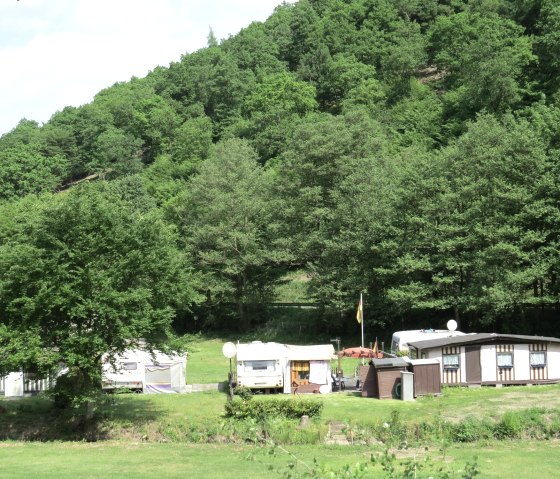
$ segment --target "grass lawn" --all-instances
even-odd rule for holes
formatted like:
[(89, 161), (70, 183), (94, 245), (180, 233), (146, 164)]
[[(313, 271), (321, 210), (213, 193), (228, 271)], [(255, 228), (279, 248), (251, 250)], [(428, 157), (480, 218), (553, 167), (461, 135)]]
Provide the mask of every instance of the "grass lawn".
[[(0, 444), (1, 474), (2, 479), (39, 478), (71, 479), (76, 478), (104, 479), (130, 477), (137, 479), (150, 478), (178, 478), (193, 477), (198, 479), (279, 477), (288, 470), (288, 464), (295, 462), (295, 477), (301, 477), (313, 463), (314, 458), (321, 464), (336, 469), (359, 462), (368, 463), (373, 449), (360, 446), (302, 446), (285, 448), (291, 455), (279, 450), (272, 454), (270, 449), (245, 446), (219, 445), (161, 444), (130, 442), (126, 443), (109, 441), (102, 443), (34, 443), (6, 442)], [(556, 441), (535, 444), (521, 441), (451, 448), (446, 451), (445, 459), (450, 471), (455, 473), (476, 455), (482, 478), (508, 478), (512, 477), (548, 479), (557, 478), (560, 465), (560, 443)], [(382, 478), (380, 466), (369, 464), (365, 478)], [(424, 451), (396, 451), (401, 459), (415, 455), (421, 460), (424, 456)], [(441, 457), (440, 451), (432, 451), (429, 456), (435, 460)]]
[[(419, 398), (409, 402), (363, 398), (357, 393), (346, 392), (323, 395), (306, 395), (300, 397), (313, 401), (322, 401), (324, 406), (320, 421), (324, 423), (335, 421), (354, 426), (366, 426), (389, 420), (393, 411), (397, 411), (402, 421), (427, 422), (437, 419), (456, 422), (469, 416), (478, 418), (497, 419), (509, 411), (537, 408), (558, 411), (560, 407), (560, 385), (469, 389), (463, 388), (445, 388), (443, 396)], [(101, 433), (99, 437), (112, 439), (124, 437), (137, 440), (145, 436), (154, 441), (165, 439), (180, 442), (186, 441), (185, 434), (198, 428), (207, 429), (210, 423), (215, 423), (223, 413), (227, 395), (217, 392), (207, 392), (179, 395), (144, 395), (128, 394), (108, 396), (107, 403), (102, 408)], [(8, 431), (7, 437), (14, 439), (31, 439), (45, 437), (49, 440), (68, 439), (57, 417), (53, 415), (48, 400), (39, 397), (16, 400), (0, 400), (4, 413), (0, 415), (0, 433)], [(259, 399), (292, 397), (287, 395), (262, 395)]]
[[(187, 380), (187, 384), (195, 384), (218, 383), (223, 381), (227, 381), (229, 369), (229, 360), (222, 355), (222, 346), (229, 339), (214, 338), (205, 340), (195, 340), (188, 343)], [(233, 364), (234, 369), (236, 364)]]

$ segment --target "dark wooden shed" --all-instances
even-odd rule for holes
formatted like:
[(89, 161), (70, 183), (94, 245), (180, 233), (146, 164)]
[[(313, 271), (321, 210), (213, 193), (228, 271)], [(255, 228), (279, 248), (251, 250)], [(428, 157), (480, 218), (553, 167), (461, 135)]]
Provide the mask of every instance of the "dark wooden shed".
[(441, 394), (441, 384), (440, 363), (434, 359), (416, 359), (414, 360), (409, 360), (409, 369), (414, 375), (414, 397), (426, 395), (436, 395)]
[(388, 358), (384, 359), (374, 359), (370, 361), (370, 365), (362, 389), (362, 397), (374, 397), (380, 399), (390, 399), (398, 396), (397, 385), (400, 385), (401, 379), (401, 371), (407, 371), (408, 362), (401, 358)]

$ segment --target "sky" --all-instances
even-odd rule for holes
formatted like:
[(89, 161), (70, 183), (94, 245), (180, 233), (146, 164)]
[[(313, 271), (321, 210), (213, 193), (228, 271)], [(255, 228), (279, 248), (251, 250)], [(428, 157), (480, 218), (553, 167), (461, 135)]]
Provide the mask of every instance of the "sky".
[(92, 101), (95, 94), (117, 82), (129, 80), (133, 76), (142, 77), (158, 66), (167, 66), (172, 62), (180, 60), (182, 54), (191, 53), (206, 46), (210, 28), (218, 40), (234, 35), (252, 22), (266, 20), (283, 0), (0, 0), (0, 135), (13, 129), (21, 119), (35, 120), (40, 124), (47, 122), (51, 115), (67, 106), (79, 106)]

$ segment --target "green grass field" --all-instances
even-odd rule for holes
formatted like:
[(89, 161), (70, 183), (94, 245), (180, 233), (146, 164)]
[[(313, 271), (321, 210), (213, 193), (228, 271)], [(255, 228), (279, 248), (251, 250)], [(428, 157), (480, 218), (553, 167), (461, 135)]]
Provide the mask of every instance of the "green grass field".
[[(131, 477), (138, 479), (165, 478), (169, 479), (191, 477), (201, 479), (283, 477), (282, 473), (288, 471), (288, 465), (294, 462), (299, 477), (311, 467), (314, 459), (335, 469), (360, 462), (369, 463), (369, 457), (375, 450), (361, 446), (286, 447), (284, 451), (276, 450), (275, 454), (270, 454), (270, 449), (233, 445), (213, 445), (171, 444), (109, 441), (101, 443), (71, 443), (67, 442), (39, 443), (6, 442), (0, 444), (0, 476), (4, 479), (40, 478), (73, 479), (77, 478), (104, 479)], [(560, 465), (560, 443), (556, 441), (535, 444), (521, 441), (485, 445), (469, 445), (461, 448), (455, 447), (448, 449), (443, 457), (438, 450), (428, 452), (433, 459), (443, 459), (450, 471), (455, 473), (476, 455), (482, 478), (499, 479), (518, 477), (522, 478), (557, 479)], [(420, 460), (426, 455), (425, 451), (396, 451), (401, 459), (415, 456)], [(379, 466), (369, 465), (365, 477), (370, 478), (384, 477)]]

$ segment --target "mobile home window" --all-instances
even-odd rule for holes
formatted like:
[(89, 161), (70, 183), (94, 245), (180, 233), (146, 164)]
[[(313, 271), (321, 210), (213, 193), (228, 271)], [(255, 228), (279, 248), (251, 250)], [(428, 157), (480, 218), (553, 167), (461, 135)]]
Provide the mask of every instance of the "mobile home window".
[(546, 365), (546, 355), (545, 351), (534, 351), (530, 352), (530, 363), (531, 367), (537, 368), (540, 367), (545, 367)]
[(510, 351), (506, 353), (497, 353), (497, 366), (501, 368), (512, 368), (513, 366), (513, 355)]
[(448, 355), (443, 355), (443, 363), (444, 369), (458, 369), (459, 367), (459, 354), (446, 354)]
[(133, 362), (127, 362), (122, 364), (122, 368), (125, 370), (131, 371), (133, 370), (137, 370), (137, 363)]

